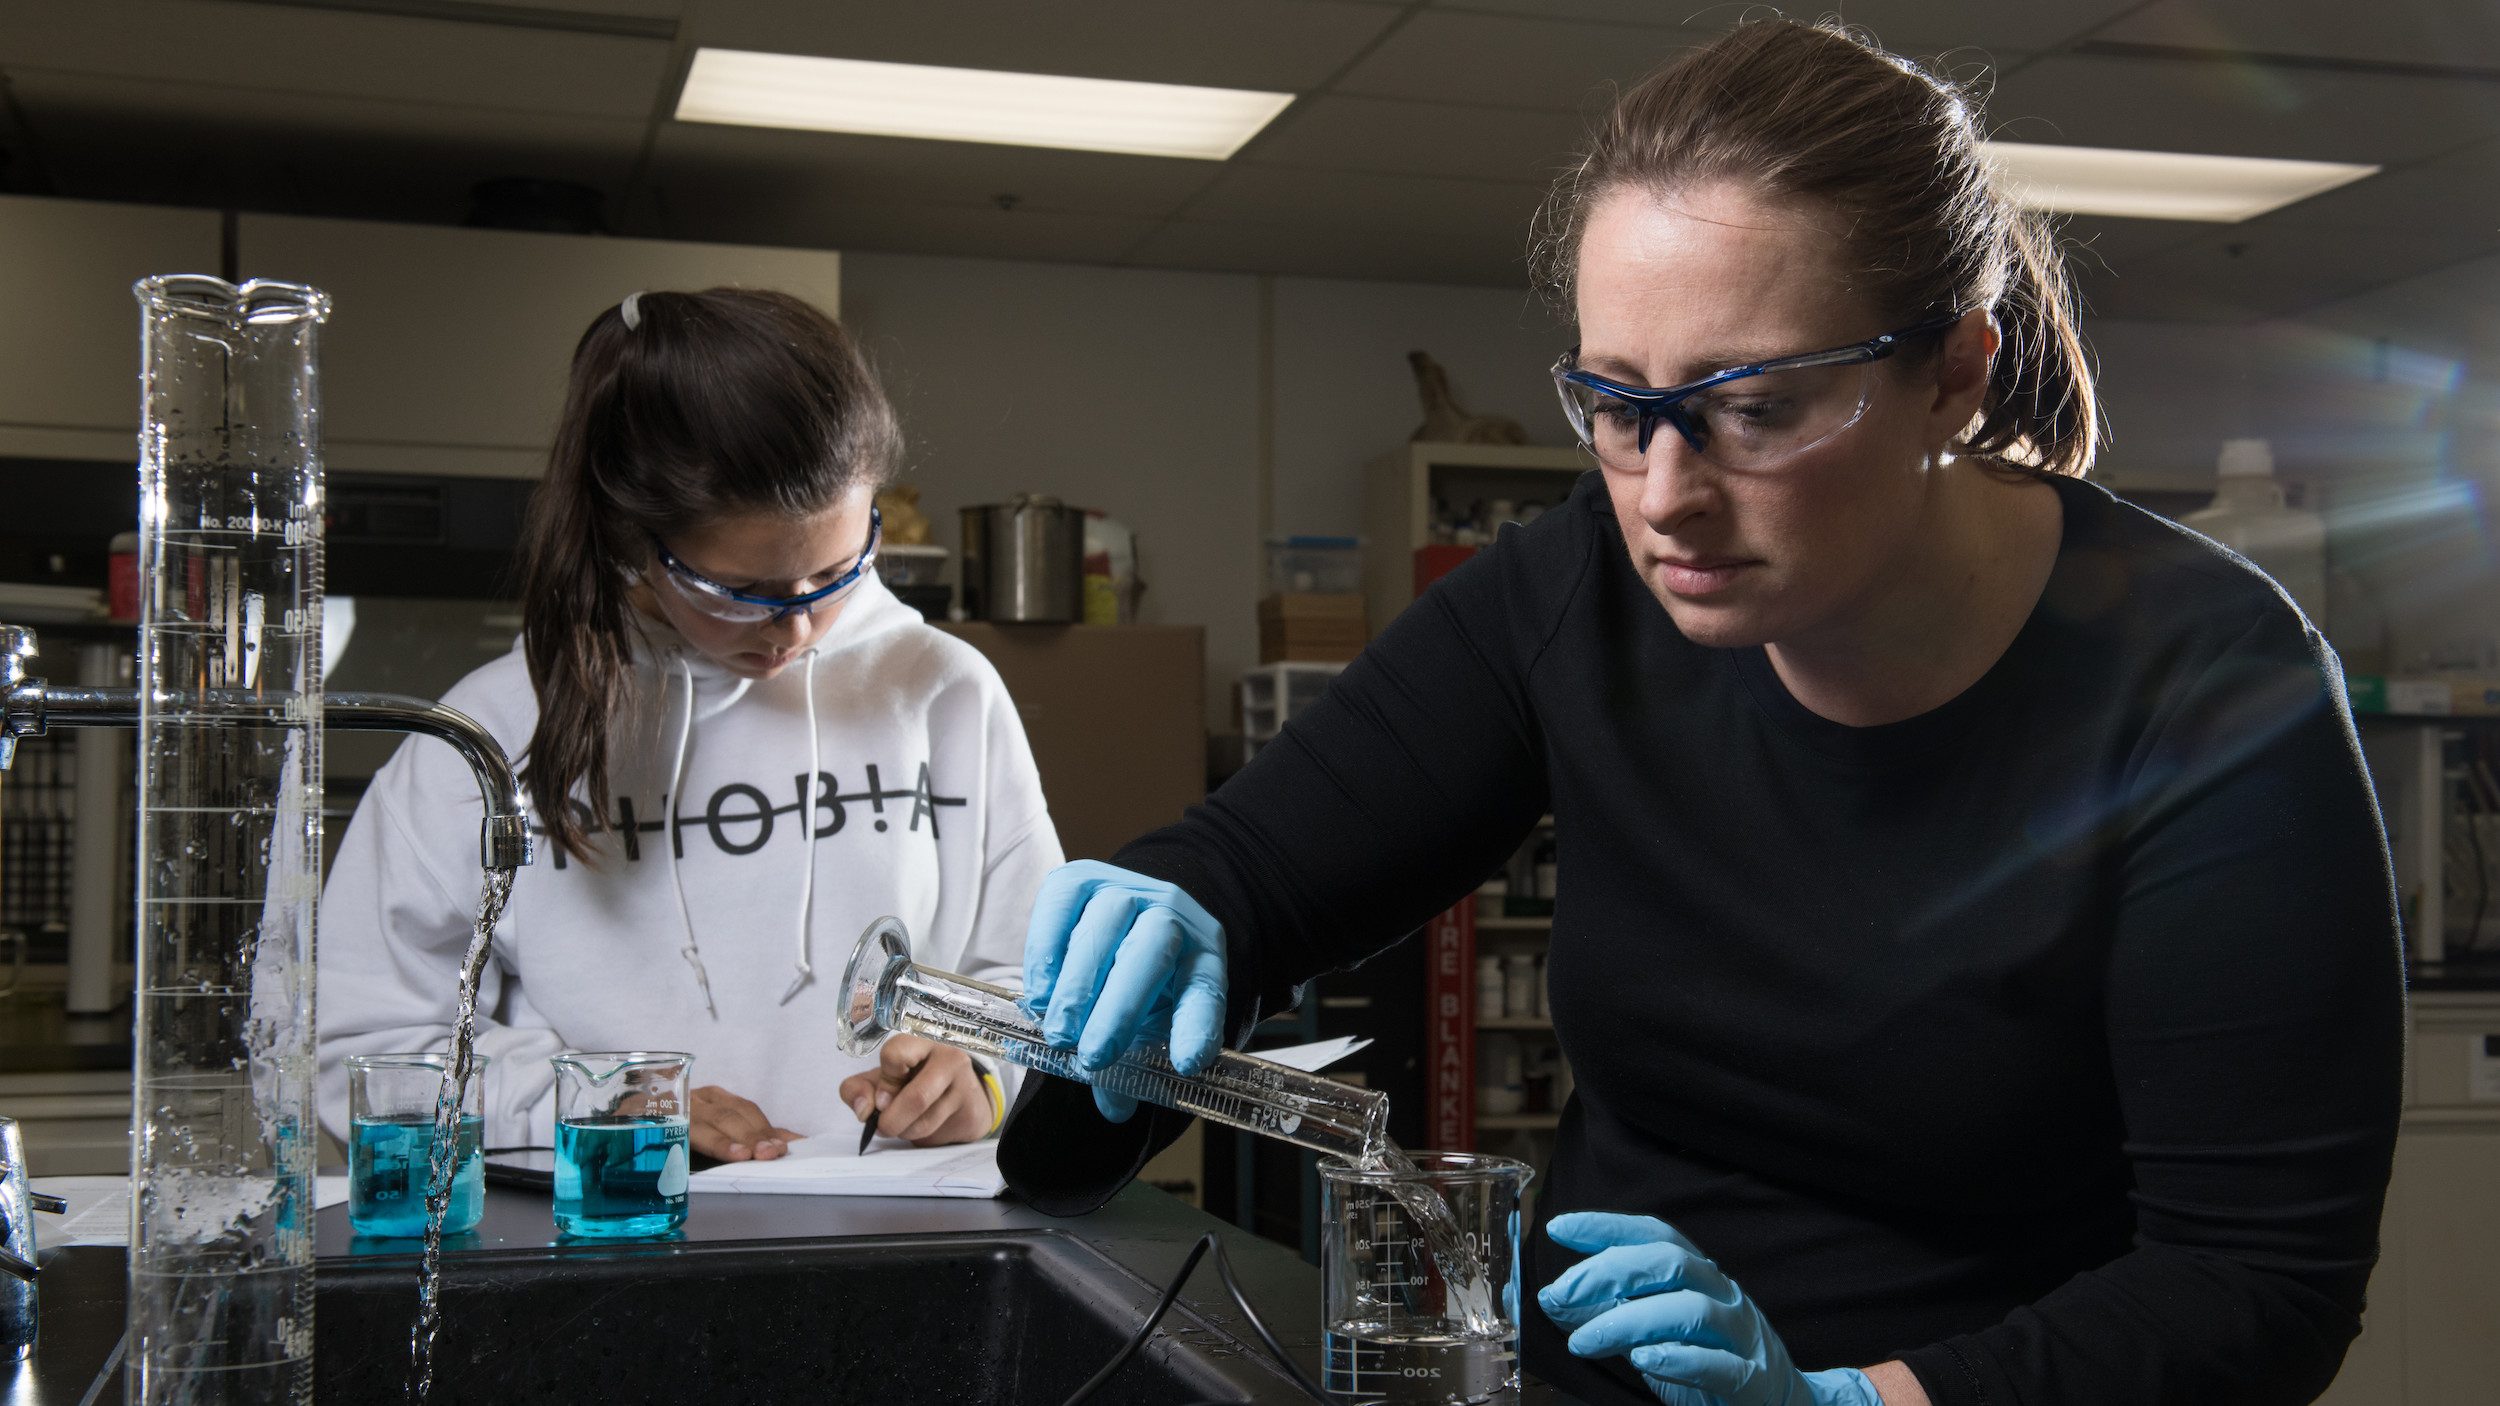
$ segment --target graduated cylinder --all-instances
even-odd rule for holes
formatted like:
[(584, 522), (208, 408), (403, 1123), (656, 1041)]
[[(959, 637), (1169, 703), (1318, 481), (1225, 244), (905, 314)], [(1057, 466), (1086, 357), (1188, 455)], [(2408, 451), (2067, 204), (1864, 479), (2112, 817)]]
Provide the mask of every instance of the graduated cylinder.
[(314, 1118), (313, 953), (321, 832), (321, 637), (323, 493), (318, 434), (316, 340), (330, 301), (300, 285), (169, 275), (137, 284), (142, 321), (140, 708), (134, 1167), (127, 1398), (142, 1403), (311, 1402)]

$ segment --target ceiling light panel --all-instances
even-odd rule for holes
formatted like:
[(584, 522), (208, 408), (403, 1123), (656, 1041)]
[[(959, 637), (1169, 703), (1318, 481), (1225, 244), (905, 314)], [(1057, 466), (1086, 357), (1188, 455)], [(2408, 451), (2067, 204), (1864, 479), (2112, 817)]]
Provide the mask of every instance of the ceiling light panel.
[(2008, 193), (2028, 208), (2080, 214), (2226, 223), (2243, 221), (2377, 173), (2382, 168), (2373, 165), (2001, 142), (1982, 144)]
[(674, 116), (685, 121), (1215, 160), (1230, 156), (1292, 102), (1293, 94), (703, 48), (696, 55)]

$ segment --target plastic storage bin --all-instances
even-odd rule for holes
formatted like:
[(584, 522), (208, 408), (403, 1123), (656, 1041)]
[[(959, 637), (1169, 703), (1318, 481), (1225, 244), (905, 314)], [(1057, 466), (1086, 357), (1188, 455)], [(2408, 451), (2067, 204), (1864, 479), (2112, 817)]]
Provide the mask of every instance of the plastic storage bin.
[(1358, 593), (1362, 591), (1362, 537), (1294, 536), (1268, 539), (1271, 591), (1289, 594), (1327, 594)]
[(1345, 666), (1341, 663), (1288, 662), (1265, 665), (1244, 675), (1241, 681), (1241, 708), (1245, 761), (1281, 733), (1286, 721), (1313, 706)]

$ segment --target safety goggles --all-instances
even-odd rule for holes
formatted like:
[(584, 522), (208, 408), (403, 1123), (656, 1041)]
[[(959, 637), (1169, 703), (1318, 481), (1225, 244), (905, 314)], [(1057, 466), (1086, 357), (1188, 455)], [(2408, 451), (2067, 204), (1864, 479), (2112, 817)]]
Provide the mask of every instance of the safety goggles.
[(740, 591), (710, 580), (678, 560), (655, 535), (651, 542), (666, 580), (685, 604), (712, 618), (731, 623), (773, 623), (789, 616), (810, 614), (814, 609), (846, 597), (873, 568), (881, 536), (881, 513), (872, 508), (869, 538), (857, 561), (829, 585), (808, 593), (786, 597), (761, 596)]
[(1577, 347), (1561, 356), (1551, 370), (1564, 412), (1579, 440), (1608, 468), (1640, 470), (1659, 423), (1671, 424), (1697, 455), (1730, 470), (1762, 469), (1822, 443), (1857, 423), (1873, 400), (1878, 380), (1875, 364), (1893, 355), (1911, 338), (1952, 326), (1963, 314), (1953, 313), (1847, 346), (1731, 368), (1680, 386), (1653, 388), (1616, 383), (1576, 368)]

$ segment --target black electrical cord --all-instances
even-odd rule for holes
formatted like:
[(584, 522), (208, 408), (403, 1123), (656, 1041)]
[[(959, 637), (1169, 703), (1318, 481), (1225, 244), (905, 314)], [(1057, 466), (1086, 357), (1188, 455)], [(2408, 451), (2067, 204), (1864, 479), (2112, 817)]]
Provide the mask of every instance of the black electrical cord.
[(1313, 1382), (1267, 1329), (1238, 1284), (1218, 1235), (1211, 1231), (1199, 1239), (1141, 1327), (1109, 1362), (1068, 1397), (1063, 1406), (1082, 1406), (1146, 1343), (1177, 1298), (1182, 1288), (1202, 1258), (1212, 1248), (1220, 1280), (1247, 1322), (1291, 1379), (1312, 1398), (1328, 1406), (1337, 1406), (1338, 1399)]

